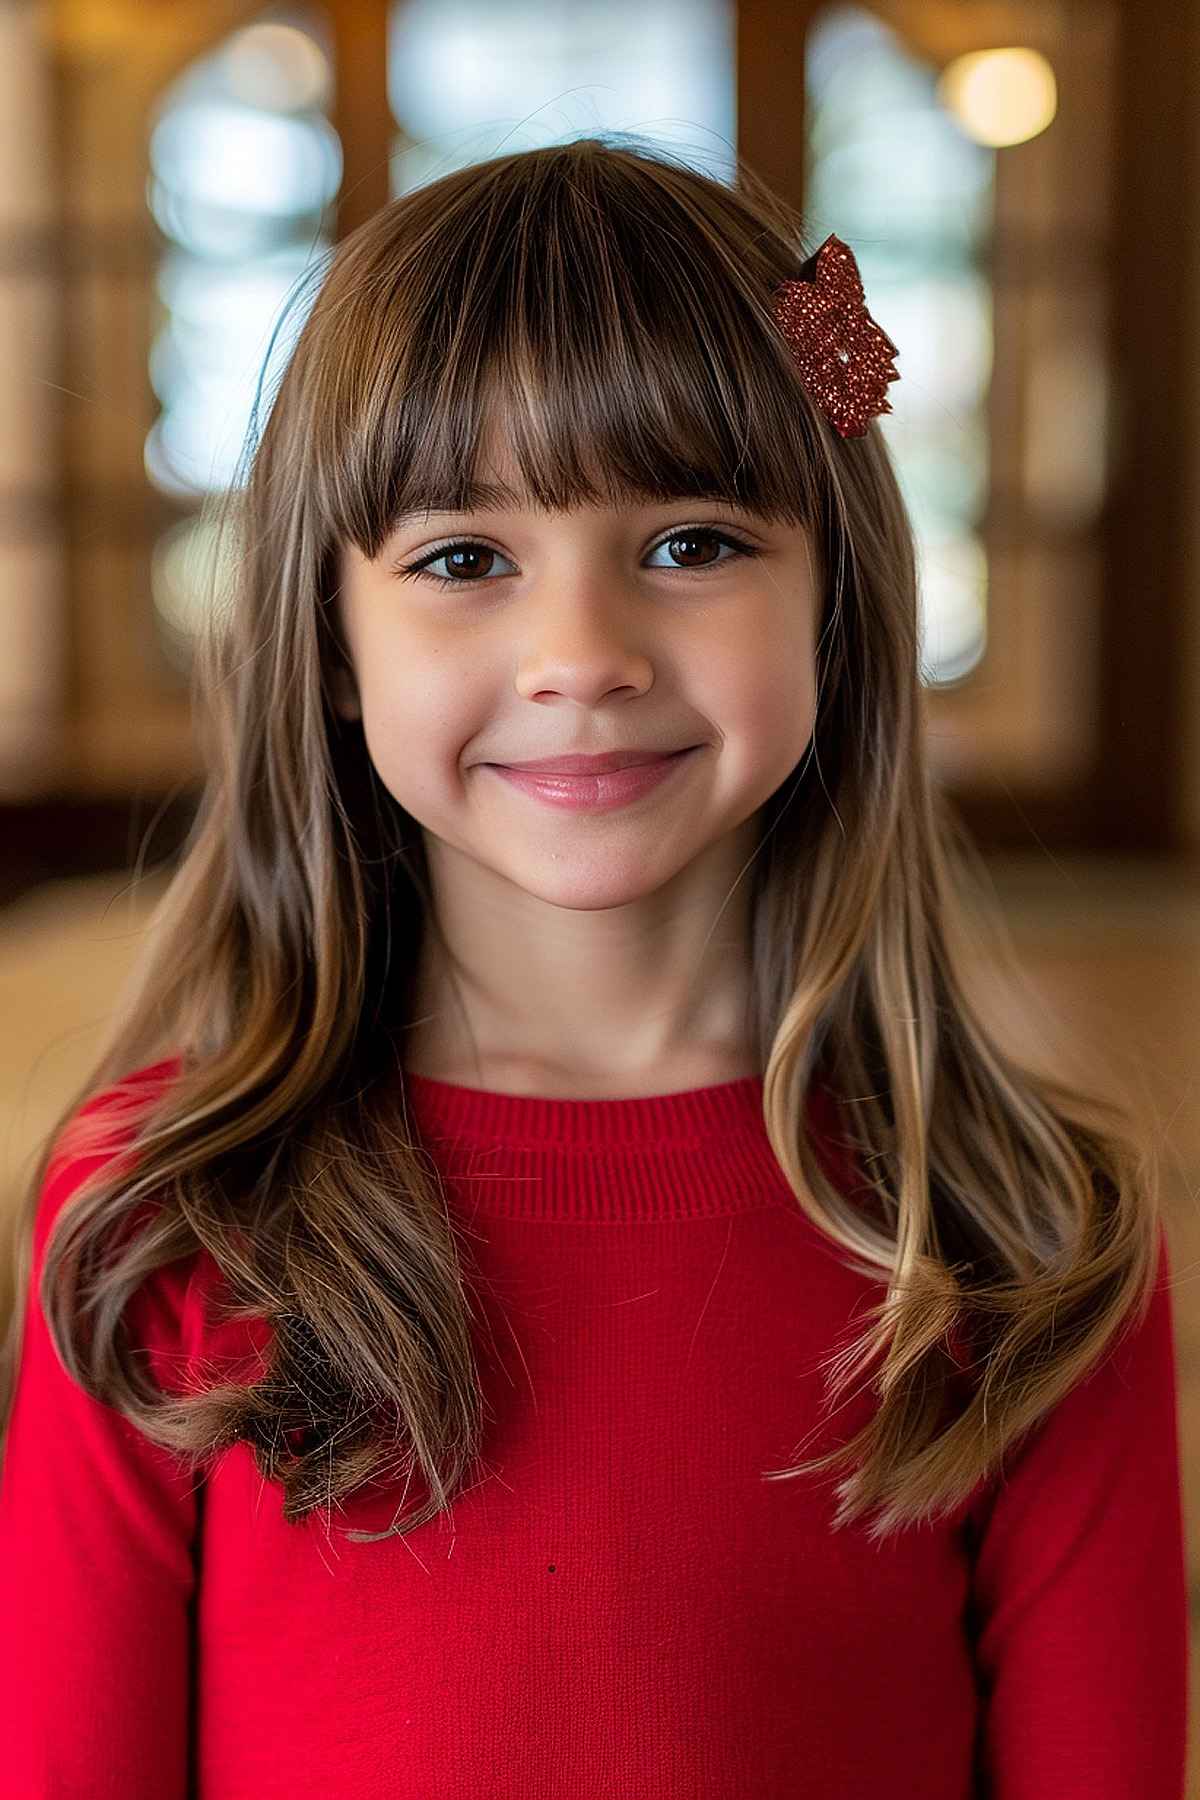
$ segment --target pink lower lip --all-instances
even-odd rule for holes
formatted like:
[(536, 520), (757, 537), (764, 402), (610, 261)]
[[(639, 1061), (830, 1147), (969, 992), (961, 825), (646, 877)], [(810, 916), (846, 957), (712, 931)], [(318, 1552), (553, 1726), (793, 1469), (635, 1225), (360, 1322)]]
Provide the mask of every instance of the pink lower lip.
[(611, 810), (627, 804), (653, 789), (694, 753), (695, 747), (668, 757), (622, 770), (587, 776), (550, 775), (493, 764), (487, 765), (511, 783), (546, 804), (574, 811), (594, 811)]

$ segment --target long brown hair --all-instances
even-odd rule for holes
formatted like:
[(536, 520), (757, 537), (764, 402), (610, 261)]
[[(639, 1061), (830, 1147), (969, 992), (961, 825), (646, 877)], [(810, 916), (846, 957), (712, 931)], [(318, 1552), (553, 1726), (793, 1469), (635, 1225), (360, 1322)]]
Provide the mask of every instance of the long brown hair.
[[(419, 827), (375, 781), (360, 725), (335, 715), (329, 679), (343, 654), (331, 608), (341, 543), (375, 557), (401, 508), (460, 507), (487, 421), (501, 419), (531, 496), (549, 508), (713, 493), (813, 530), (825, 577), (815, 726), (806, 757), (764, 808), (752, 879), (753, 1021), (766, 1133), (802, 1209), (884, 1293), (863, 1334), (827, 1361), (830, 1406), (873, 1365), (878, 1408), (851, 1442), (774, 1477), (842, 1469), (837, 1527), (872, 1511), (874, 1537), (954, 1508), (1097, 1361), (1154, 1286), (1160, 1220), (1153, 1165), (1132, 1123), (1108, 1104), (1016, 1061), (967, 993), (968, 887), (989, 891), (965, 834), (929, 777), (924, 743), (914, 538), (882, 438), (839, 439), (812, 406), (771, 317), (771, 290), (811, 254), (795, 216), (744, 168), (728, 186), (623, 133), (512, 154), (458, 170), (383, 207), (332, 253), (261, 428), (255, 415), (241, 479), (218, 509), (234, 579), (197, 653), (196, 710), (207, 774), (191, 838), (154, 917), (142, 963), (89, 1078), (51, 1132), (27, 1197), (18, 1299), (4, 1357), (10, 1402), (38, 1195), (53, 1147), (87, 1149), (105, 1115), (75, 1108), (153, 1062), (179, 1060), (133, 1117), (131, 1155), (99, 1165), (56, 1221), (38, 1294), (65, 1369), (159, 1444), (201, 1463), (246, 1440), (293, 1523), (385, 1472), (419, 1474), (429, 1492), (391, 1528), (410, 1532), (446, 1506), (480, 1452), (482, 1425), (468, 1284), (438, 1176), (405, 1123), (398, 1051), (424, 931), (436, 930)], [(130, 1298), (155, 1269), (202, 1248), (229, 1287), (230, 1314), (271, 1326), (264, 1378), (169, 1395), (145, 1384), (119, 1326)], [(833, 1096), (858, 1179), (835, 1184), (805, 1125), (805, 1101), (817, 1083)], [(947, 1381), (966, 1371), (962, 1405), (945, 1417)]]

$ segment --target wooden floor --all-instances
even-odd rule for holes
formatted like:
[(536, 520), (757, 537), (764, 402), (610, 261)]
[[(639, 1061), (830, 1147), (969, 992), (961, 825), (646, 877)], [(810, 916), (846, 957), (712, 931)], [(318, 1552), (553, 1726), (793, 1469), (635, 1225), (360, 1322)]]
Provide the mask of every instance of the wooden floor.
[[(1028, 979), (1024, 990), (1003, 980), (995, 991), (1015, 1040), (1050, 1063), (1120, 1092), (1159, 1143), (1174, 1277), (1185, 1501), (1193, 1598), (1192, 1746), (1188, 1800), (1200, 1798), (1200, 1428), (1200, 873), (1045, 857), (991, 863), (1005, 918)], [(8, 1024), (0, 1043), (0, 1209), (10, 1200), (29, 1165), (36, 1142), (87, 1070), (106, 1015), (139, 947), (140, 934), (161, 886), (152, 880), (133, 893), (115, 876), (43, 887), (0, 915), (0, 1014)], [(8, 1268), (0, 1268), (0, 1303), (7, 1301)]]

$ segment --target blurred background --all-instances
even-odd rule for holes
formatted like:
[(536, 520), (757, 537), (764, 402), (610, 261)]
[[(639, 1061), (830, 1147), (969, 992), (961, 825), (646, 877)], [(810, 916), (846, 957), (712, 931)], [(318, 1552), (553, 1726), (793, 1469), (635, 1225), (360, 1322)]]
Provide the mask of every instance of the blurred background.
[(986, 854), (1029, 984), (994, 996), (1027, 1051), (1120, 1091), (1160, 1150), (1173, 1264), (1194, 1618), (1200, 1619), (1200, 1217), (1200, 401), (1200, 6), (1190, 0), (903, 0), (821, 5), (804, 0), (364, 0), (265, 8), (239, 0), (0, 0), (0, 1038), (0, 1201), (11, 1208), (42, 1135), (83, 1076), (193, 813), (198, 768), (187, 699), (191, 650), (215, 555), (200, 508), (232, 482), (257, 385), (270, 383), (289, 353), (282, 303), (325, 249), (389, 199), (476, 159), (606, 129), (637, 131), (728, 180), (734, 151), (803, 212), (810, 249), (835, 230), (857, 253), (871, 311), (903, 352), (882, 421), (919, 536), (923, 681), (934, 764)]

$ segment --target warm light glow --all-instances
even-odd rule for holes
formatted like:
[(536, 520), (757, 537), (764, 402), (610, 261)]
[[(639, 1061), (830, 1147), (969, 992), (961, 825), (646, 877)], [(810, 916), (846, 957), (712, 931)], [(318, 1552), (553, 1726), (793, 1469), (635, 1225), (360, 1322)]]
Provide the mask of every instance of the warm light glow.
[(231, 602), (237, 574), (237, 550), (228, 523), (223, 531), (211, 516), (197, 514), (165, 530), (152, 549), (151, 586), (153, 603), (164, 629), (164, 648), (180, 668), (188, 667), (191, 645), (210, 615), (219, 622)]
[(1053, 70), (1045, 57), (1029, 48), (1010, 47), (961, 55), (946, 67), (938, 84), (938, 98), (966, 135), (979, 144), (994, 148), (1010, 147), (1028, 141), (1046, 129), (1057, 112), (1057, 87)]
[(223, 53), (225, 81), (230, 94), (246, 105), (284, 112), (322, 108), (328, 101), (332, 75), (325, 54), (309, 35), (289, 25), (262, 22), (235, 32)]
[(920, 648), (925, 682), (944, 688), (961, 681), (983, 660), (987, 647), (987, 608), (988, 570), (985, 546), (975, 531), (969, 530), (944, 536), (929, 530), (918, 541)]

